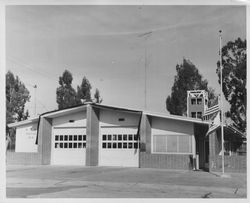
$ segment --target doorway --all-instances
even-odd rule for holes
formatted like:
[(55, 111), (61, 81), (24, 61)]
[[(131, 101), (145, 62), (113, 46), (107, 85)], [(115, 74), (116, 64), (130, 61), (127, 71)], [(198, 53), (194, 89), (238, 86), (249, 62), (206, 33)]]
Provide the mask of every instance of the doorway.
[(205, 164), (205, 168), (204, 168), (207, 172), (209, 169), (209, 141), (207, 140), (205, 140), (204, 154)]

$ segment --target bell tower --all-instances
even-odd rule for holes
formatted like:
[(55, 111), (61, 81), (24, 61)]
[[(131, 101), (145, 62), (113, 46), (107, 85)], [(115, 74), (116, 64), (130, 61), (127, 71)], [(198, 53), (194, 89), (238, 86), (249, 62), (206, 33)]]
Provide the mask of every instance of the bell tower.
[(190, 90), (192, 91), (187, 91), (187, 115), (188, 117), (197, 118), (202, 118), (208, 108), (208, 93), (204, 90)]

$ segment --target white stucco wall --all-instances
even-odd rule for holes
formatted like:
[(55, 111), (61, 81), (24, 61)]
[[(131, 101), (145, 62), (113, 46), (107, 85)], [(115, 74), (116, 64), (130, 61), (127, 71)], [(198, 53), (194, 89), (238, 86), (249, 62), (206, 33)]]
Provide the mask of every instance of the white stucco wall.
[(152, 121), (152, 130), (169, 132), (173, 132), (179, 134), (186, 134), (193, 135), (194, 133), (193, 123), (189, 122), (174, 120), (173, 119), (153, 118)]
[(37, 127), (38, 123), (36, 122), (37, 123), (33, 123), (21, 126), (16, 128), (16, 141), (15, 152), (37, 152), (37, 145), (35, 144), (37, 132)]
[[(53, 127), (86, 127), (86, 111), (81, 111), (76, 113), (67, 115), (54, 118), (53, 119), (53, 124), (52, 122)], [(74, 122), (69, 122), (70, 120), (74, 120)]]
[[(138, 126), (140, 117), (139, 113), (138, 115), (137, 115), (133, 113), (120, 112), (113, 110), (105, 110), (101, 109), (100, 112), (100, 127), (105, 126)], [(125, 120), (123, 121), (119, 121), (119, 118), (123, 118)]]

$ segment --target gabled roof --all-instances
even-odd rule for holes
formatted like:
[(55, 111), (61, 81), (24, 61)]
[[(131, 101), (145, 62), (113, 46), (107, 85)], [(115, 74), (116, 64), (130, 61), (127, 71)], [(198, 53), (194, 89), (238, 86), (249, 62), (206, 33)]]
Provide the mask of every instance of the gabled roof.
[(158, 113), (148, 112), (149, 111), (144, 111), (144, 114), (155, 117), (159, 117), (169, 119), (177, 120), (182, 121), (195, 123), (209, 125), (209, 122), (205, 121), (204, 121), (201, 119), (189, 117), (174, 115), (170, 115)]
[(103, 109), (109, 109), (121, 111), (135, 113), (142, 113), (143, 110), (135, 109), (131, 109), (124, 107), (107, 105), (94, 103), (89, 103), (94, 107), (95, 107)]
[(39, 116), (31, 118), (29, 118), (29, 119), (17, 122), (8, 124), (9, 129), (10, 128), (17, 127), (33, 123), (38, 122), (39, 118)]
[(60, 110), (57, 110), (49, 112), (44, 113), (41, 115), (40, 116), (49, 118), (53, 118), (69, 114), (78, 112), (82, 110), (86, 110), (87, 105), (83, 104), (85, 105), (80, 105), (64, 109)]

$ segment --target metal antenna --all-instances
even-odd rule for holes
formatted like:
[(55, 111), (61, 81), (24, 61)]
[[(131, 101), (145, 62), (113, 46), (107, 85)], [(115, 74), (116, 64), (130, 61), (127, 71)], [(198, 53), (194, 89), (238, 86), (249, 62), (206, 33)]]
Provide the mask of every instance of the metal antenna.
[(145, 74), (144, 72), (145, 76), (144, 91), (144, 107), (146, 111), (147, 107), (147, 40), (150, 36), (152, 33), (152, 31), (148, 32), (146, 32), (142, 34), (138, 35), (138, 37), (144, 37), (145, 39), (145, 70), (144, 68)]

